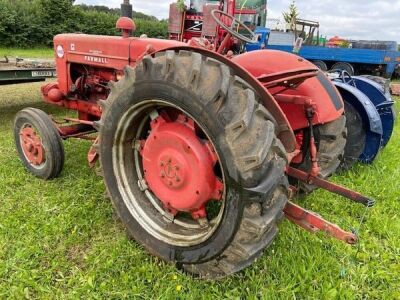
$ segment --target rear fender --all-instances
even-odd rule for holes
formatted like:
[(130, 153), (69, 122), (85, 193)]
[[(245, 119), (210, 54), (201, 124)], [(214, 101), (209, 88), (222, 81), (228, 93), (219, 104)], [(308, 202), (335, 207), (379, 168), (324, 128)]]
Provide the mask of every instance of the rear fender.
[(385, 94), (384, 88), (376, 82), (370, 79), (363, 77), (353, 77), (354, 83), (358, 89), (362, 92), (369, 98), (376, 108), (380, 116), (382, 122), (383, 130), (382, 142), (384, 147), (389, 141), (393, 133), (394, 126), (396, 115), (393, 109), (394, 103), (388, 90)]
[[(317, 77), (312, 78), (305, 80), (302, 84), (295, 88), (287, 88), (277, 87), (269, 89), (270, 94), (299, 95), (311, 98), (315, 105), (316, 113), (313, 123), (315, 125), (327, 123), (337, 119), (344, 113), (344, 106), (343, 101), (339, 93), (331, 82), (323, 72), (319, 72)], [(236, 63), (243, 67), (255, 77), (286, 71), (305, 68), (315, 68), (314, 64), (296, 55), (285, 52), (273, 50), (261, 50), (246, 53), (239, 55), (232, 59)], [(304, 109), (302, 105), (283, 103), (278, 103), (288, 119), (293, 130), (303, 129), (308, 127), (308, 122), (305, 116)]]
[(363, 121), (366, 132), (366, 142), (364, 150), (360, 157), (360, 160), (365, 163), (372, 163), (378, 154), (381, 147), (383, 131), (381, 119), (379, 114), (376, 108), (370, 99), (362, 92), (353, 86), (342, 82), (333, 81), (336, 87), (344, 100), (353, 106), (361, 116)]

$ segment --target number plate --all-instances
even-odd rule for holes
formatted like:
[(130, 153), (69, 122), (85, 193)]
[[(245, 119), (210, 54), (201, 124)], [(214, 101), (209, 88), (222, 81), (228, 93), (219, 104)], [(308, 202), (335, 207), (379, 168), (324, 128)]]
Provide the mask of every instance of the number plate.
[(32, 71), (32, 77), (53, 77), (55, 76), (55, 72), (51, 71)]

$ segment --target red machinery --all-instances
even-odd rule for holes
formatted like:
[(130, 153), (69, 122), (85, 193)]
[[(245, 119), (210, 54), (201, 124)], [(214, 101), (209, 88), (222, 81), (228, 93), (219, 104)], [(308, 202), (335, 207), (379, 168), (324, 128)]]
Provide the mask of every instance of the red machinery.
[[(252, 32), (256, 26), (261, 24), (266, 15), (266, 0), (260, 0), (255, 7), (247, 7), (244, 5), (237, 5), (236, 0), (222, 1), (191, 1), (192, 4), (185, 11), (180, 11), (176, 3), (170, 4), (169, 29), (169, 38), (173, 40), (188, 42), (194, 39), (203, 38), (211, 43), (220, 54), (228, 49), (234, 50), (238, 53), (241, 42), (241, 39), (231, 39), (232, 34), (235, 38), (235, 32), (245, 31), (245, 35), (241, 34), (241, 38), (246, 37), (246, 42), (252, 42), (252, 39), (257, 38)], [(227, 37), (228, 26), (235, 29), (230, 36)], [(223, 20), (223, 23), (218, 24), (214, 14), (218, 14), (217, 18)]]
[[(225, 33), (217, 51), (210, 51), (208, 43), (200, 39), (183, 42), (129, 37), (135, 26), (131, 19), (123, 17), (116, 23), (123, 37), (96, 36), (80, 34), (61, 34), (54, 38), (58, 81), (42, 87), (43, 99), (50, 104), (78, 111), (77, 119), (67, 118), (58, 124), (42, 111), (31, 108), (23, 110), (16, 115), (14, 132), (17, 149), (24, 164), (36, 176), (46, 179), (57, 177), (62, 170), (64, 159), (62, 139), (79, 138), (94, 140), (88, 155), (89, 164), (94, 166), (98, 158), (108, 193), (128, 233), (154, 254), (168, 261), (176, 262), (184, 269), (200, 276), (219, 277), (236, 272), (250, 265), (271, 242), (277, 233), (277, 225), (284, 213), (292, 221), (313, 232), (320, 230), (351, 244), (356, 242), (357, 237), (288, 201), (295, 188), (288, 185), (287, 174), (308, 186), (315, 185), (367, 205), (372, 205), (370, 199), (322, 179), (337, 167), (342, 150), (343, 102), (334, 87), (311, 63), (285, 53), (275, 53), (279, 60), (264, 61), (262, 55), (255, 52), (231, 57), (226, 46), (230, 40)], [(241, 34), (232, 29), (238, 21), (222, 12), (214, 12), (215, 21), (239, 39)], [(278, 71), (283, 62), (291, 67), (289, 71)]]

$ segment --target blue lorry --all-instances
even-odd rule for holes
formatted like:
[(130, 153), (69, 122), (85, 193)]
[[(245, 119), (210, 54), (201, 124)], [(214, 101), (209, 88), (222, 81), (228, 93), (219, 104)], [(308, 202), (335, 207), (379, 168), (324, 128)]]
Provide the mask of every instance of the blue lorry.
[[(398, 69), (400, 62), (400, 53), (396, 42), (381, 42), (379, 49), (339, 48), (331, 48), (322, 46), (306, 45), (302, 46), (298, 55), (313, 62), (324, 71), (332, 69), (337, 69), (344, 70), (351, 75), (360, 74), (371, 74), (387, 78), (391, 78)], [(293, 46), (296, 36), (292, 33), (272, 31), (267, 28), (257, 27), (255, 31), (259, 36), (258, 43), (246, 45), (246, 50), (251, 51), (265, 48), (270, 49), (279, 50), (287, 52), (293, 52), (294, 46)], [(279, 39), (277, 37), (286, 35), (286, 39)]]

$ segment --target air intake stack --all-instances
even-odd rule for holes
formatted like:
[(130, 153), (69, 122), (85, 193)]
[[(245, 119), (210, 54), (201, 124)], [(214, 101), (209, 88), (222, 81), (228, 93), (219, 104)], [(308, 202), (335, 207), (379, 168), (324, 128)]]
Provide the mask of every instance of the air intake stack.
[(130, 0), (123, 0), (123, 3), (121, 5), (121, 16), (123, 17), (127, 17), (132, 19), (132, 5), (130, 4)]

